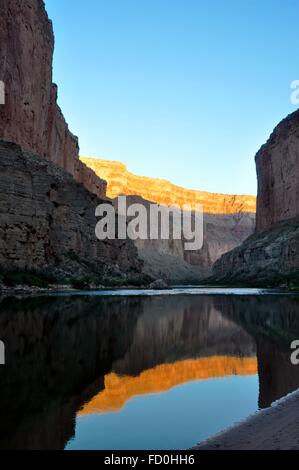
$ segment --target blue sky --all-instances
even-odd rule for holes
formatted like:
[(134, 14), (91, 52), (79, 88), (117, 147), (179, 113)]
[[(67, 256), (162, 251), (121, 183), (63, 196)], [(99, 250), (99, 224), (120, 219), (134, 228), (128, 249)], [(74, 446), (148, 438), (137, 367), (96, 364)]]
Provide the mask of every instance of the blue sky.
[(123, 161), (132, 172), (143, 175), (165, 178), (185, 187), (216, 192), (256, 194), (254, 155), (278, 122), (296, 108), (290, 101), (290, 83), (299, 77), (299, 0), (84, 0), (46, 0), (46, 6), (50, 17), (53, 21), (56, 40), (54, 59), (54, 81), (59, 85), (59, 103), (72, 131), (79, 137), (81, 155)]

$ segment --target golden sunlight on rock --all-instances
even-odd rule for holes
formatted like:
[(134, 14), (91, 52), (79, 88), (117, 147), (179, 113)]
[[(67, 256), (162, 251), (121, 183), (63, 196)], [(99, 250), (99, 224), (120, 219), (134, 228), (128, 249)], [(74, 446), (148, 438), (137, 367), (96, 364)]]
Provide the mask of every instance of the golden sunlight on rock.
[(244, 357), (246, 358), (223, 356), (214, 356), (208, 358), (192, 359), (180, 361), (172, 364), (163, 364), (142, 372), (139, 376), (134, 377), (130, 376), (119, 376), (115, 373), (111, 373), (105, 376), (105, 389), (96, 396), (82, 408), (78, 415), (85, 415), (95, 413), (102, 413), (120, 410), (125, 404), (129, 400), (135, 396), (162, 392), (167, 391), (178, 385), (194, 380), (222, 377), (233, 375), (253, 375), (257, 373), (257, 359), (254, 357)]
[(107, 197), (114, 198), (120, 195), (133, 195), (140, 196), (145, 199), (163, 205), (180, 207), (184, 204), (203, 204), (205, 213), (216, 214), (230, 214), (242, 212), (255, 212), (256, 208), (256, 197), (248, 195), (231, 195), (190, 190), (175, 185), (166, 180), (140, 176), (135, 175), (127, 170), (126, 166), (120, 162), (90, 158), (80, 157), (81, 161), (94, 171), (100, 178), (107, 181)]

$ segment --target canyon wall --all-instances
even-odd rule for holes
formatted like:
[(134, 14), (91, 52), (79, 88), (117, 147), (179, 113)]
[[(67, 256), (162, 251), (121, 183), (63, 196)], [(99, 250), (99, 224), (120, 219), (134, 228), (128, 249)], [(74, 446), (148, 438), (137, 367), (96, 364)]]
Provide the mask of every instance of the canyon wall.
[(4, 82), (5, 88), (5, 104), (0, 106), (0, 139), (5, 140), (19, 144), (25, 149), (33, 151), (37, 154), (48, 159), (70, 173), (79, 182), (92, 192), (101, 197), (105, 196), (106, 183), (80, 161), (78, 157), (78, 139), (70, 132), (57, 102), (57, 87), (52, 82), (52, 64), (54, 45), (54, 38), (52, 24), (49, 20), (42, 0), (0, 0), (0, 80)]
[(257, 210), (257, 220), (256, 233), (250, 237), (241, 245), (219, 259), (214, 265), (212, 281), (228, 283), (249, 283), (253, 285), (270, 286), (299, 286), (299, 109), (279, 123), (271, 135), (266, 144), (262, 146), (256, 156), (256, 163), (258, 183)]
[(220, 194), (194, 190), (190, 190), (177, 186), (166, 180), (141, 176), (128, 172), (126, 166), (120, 162), (90, 158), (80, 157), (80, 160), (93, 170), (100, 177), (107, 181), (107, 196), (111, 198), (115, 198), (120, 195), (135, 195), (160, 205), (181, 207), (185, 204), (189, 204), (193, 207), (197, 204), (204, 206), (204, 212), (211, 214), (234, 214), (242, 212), (254, 213), (256, 209), (256, 198), (253, 196)]
[(52, 24), (49, 20), (42, 0), (0, 0), (0, 80), (5, 84), (5, 104), (0, 105), (0, 252), (1, 278), (5, 285), (15, 285), (19, 278), (10, 278), (23, 271), (23, 283), (40, 282), (33, 279), (30, 273), (38, 271), (38, 280), (42, 274), (58, 282), (71, 281), (86, 285), (115, 285), (141, 282), (142, 261), (138, 260), (138, 253), (132, 242), (115, 240), (99, 241), (95, 235), (95, 209), (106, 197), (106, 182), (99, 177), (79, 159), (78, 140), (70, 131), (57, 102), (57, 87), (52, 82), (52, 65), (54, 42)]
[(200, 250), (188, 251), (184, 248), (185, 238), (178, 240), (171, 237), (167, 240), (161, 239), (154, 240), (150, 239), (144, 240), (137, 239), (135, 242), (139, 255), (144, 260), (144, 273), (157, 278), (162, 278), (172, 283), (188, 282), (193, 283), (210, 275), (212, 266), (219, 257), (239, 245), (254, 232), (255, 224), (255, 197), (251, 196), (228, 195), (189, 190), (172, 184), (168, 181), (140, 176), (129, 173), (123, 164), (117, 162), (80, 157), (82, 161), (91, 168), (102, 178), (107, 179), (107, 195), (112, 198), (122, 195), (127, 195), (127, 205), (138, 203), (148, 208), (152, 202), (164, 206), (173, 206), (181, 208), (185, 203), (195, 208), (196, 204), (202, 204), (204, 212), (203, 217), (203, 246)]
[(282, 120), (274, 130), (266, 144), (263, 145), (256, 155), (255, 159), (256, 163), (258, 183), (257, 210), (257, 219), (256, 228), (258, 232), (269, 229), (279, 222), (285, 221), (299, 216), (299, 109)]
[(103, 201), (79, 184), (66, 172), (47, 160), (35, 155), (31, 152), (22, 150), (18, 145), (0, 141), (0, 261), (1, 269), (37, 270), (51, 274), (59, 280), (90, 277), (93, 283), (110, 285), (118, 280), (123, 284), (131, 284), (135, 274), (139, 280), (142, 263), (138, 258), (137, 251), (131, 240), (109, 240), (99, 241), (95, 235), (96, 222), (95, 209)]

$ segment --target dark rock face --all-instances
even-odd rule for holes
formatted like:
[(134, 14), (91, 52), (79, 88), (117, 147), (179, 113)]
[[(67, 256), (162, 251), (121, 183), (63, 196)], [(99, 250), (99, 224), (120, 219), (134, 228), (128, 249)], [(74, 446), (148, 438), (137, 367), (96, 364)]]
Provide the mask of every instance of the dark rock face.
[(2, 268), (45, 269), (62, 276), (83, 276), (93, 271), (99, 279), (110, 271), (119, 273), (128, 271), (139, 273), (141, 268), (136, 249), (130, 240), (112, 240), (98, 241), (95, 235), (96, 218), (95, 209), (102, 201), (83, 187), (64, 171), (52, 163), (29, 152), (25, 152), (18, 145), (0, 142), (0, 263)]
[(213, 270), (213, 279), (219, 282), (228, 282), (236, 284), (249, 282), (253, 285), (261, 285), (278, 286), (298, 277), (299, 269), (299, 220), (295, 219), (286, 223), (282, 223), (271, 230), (256, 234), (250, 237), (239, 247), (228, 253), (219, 259), (215, 264)]
[(258, 232), (269, 229), (279, 222), (285, 221), (299, 216), (299, 109), (281, 121), (274, 130), (266, 144), (261, 147), (255, 158), (257, 171), (258, 185), (257, 208), (257, 219), (256, 228)]
[[(148, 239), (136, 239), (134, 243), (137, 248), (139, 256), (144, 261), (143, 272), (151, 277), (166, 280), (169, 284), (192, 283), (198, 283), (200, 279), (210, 276), (212, 272), (212, 266), (217, 259), (223, 254), (239, 245), (254, 232), (255, 224), (255, 213), (251, 212), (244, 212), (241, 208), (240, 212), (224, 214), (203, 214), (203, 245), (200, 249), (189, 251), (185, 250), (185, 243), (188, 242), (183, 233), (181, 239), (175, 239), (173, 236), (173, 218), (170, 216), (170, 235), (169, 239), (161, 239), (160, 235), (158, 239), (150, 239), (150, 205), (153, 203), (138, 196), (127, 196), (127, 207), (137, 203), (144, 206), (147, 210), (148, 217), (147, 222), (148, 232)], [(113, 201), (117, 211), (118, 206), (117, 199)], [(161, 206), (167, 210), (168, 206)], [(194, 213), (192, 219), (194, 223)]]
[(62, 113), (57, 104), (57, 87), (52, 82), (52, 61), (54, 45), (53, 31), (42, 0), (0, 0), (0, 79), (5, 85), (5, 104), (0, 106), (0, 214), (0, 258), (1, 268), (47, 270), (62, 278), (74, 275), (78, 277), (95, 274), (97, 279), (110, 274), (121, 277), (126, 269), (139, 273), (141, 265), (136, 250), (130, 241), (120, 242), (116, 240), (99, 243), (95, 236), (95, 208), (106, 196), (106, 183), (78, 158), (78, 141), (69, 130)]
[(52, 82), (52, 61), (54, 46), (54, 37), (51, 23), (49, 20), (42, 0), (0, 0), (0, 80), (4, 82), (6, 95), (5, 104), (0, 106), (0, 138), (20, 145), (25, 149), (31, 150), (37, 154), (48, 159), (67, 171), (79, 182), (83, 183), (85, 187), (102, 198), (106, 191), (106, 182), (100, 178), (77, 158), (79, 149), (77, 138), (69, 130), (62, 113), (57, 103), (57, 87)]
[(197, 203), (203, 205), (203, 220), (204, 226), (203, 235), (204, 239), (202, 249), (190, 251), (184, 249), (184, 235), (181, 240), (174, 239), (171, 235), (168, 241), (159, 237), (156, 241), (149, 238), (145, 240), (135, 240), (139, 255), (144, 260), (144, 273), (157, 278), (162, 278), (173, 284), (186, 283), (197, 283), (200, 279), (211, 275), (213, 265), (220, 256), (238, 246), (255, 231), (255, 220), (256, 198), (252, 196), (221, 194), (190, 190), (175, 185), (165, 180), (139, 176), (129, 172), (123, 163), (80, 157), (82, 161), (107, 181), (107, 195), (113, 199), (117, 206), (117, 196), (126, 195), (129, 204), (139, 203), (147, 208), (154, 203), (165, 209), (172, 207), (180, 208), (185, 204), (189, 204), (194, 207)]
[(258, 182), (257, 213), (256, 233), (250, 237), (240, 246), (220, 258), (213, 267), (213, 280), (219, 282), (251, 282), (257, 285), (278, 285), (291, 282), (298, 283), (299, 265), (299, 126), (299, 109), (286, 118), (277, 126), (267, 142), (256, 155), (256, 162)]

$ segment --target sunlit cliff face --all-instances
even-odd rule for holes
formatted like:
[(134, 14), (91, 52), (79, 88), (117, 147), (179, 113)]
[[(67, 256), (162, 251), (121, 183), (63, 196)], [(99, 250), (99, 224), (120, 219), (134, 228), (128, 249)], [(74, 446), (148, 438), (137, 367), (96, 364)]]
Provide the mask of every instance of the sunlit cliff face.
[(134, 175), (128, 171), (125, 165), (119, 162), (80, 157), (81, 161), (93, 170), (101, 178), (107, 181), (107, 197), (114, 198), (120, 195), (133, 195), (140, 196), (145, 199), (161, 205), (180, 207), (184, 204), (189, 204), (193, 205), (200, 204), (204, 205), (204, 212), (214, 214), (231, 214), (241, 212), (255, 212), (256, 208), (256, 197), (247, 195), (230, 195), (191, 190), (186, 189), (175, 185), (166, 180), (152, 178)]
[(144, 371), (139, 376), (119, 376), (113, 372), (105, 375), (105, 389), (97, 395), (88, 403), (83, 407), (79, 414), (84, 415), (95, 413), (101, 413), (115, 411), (121, 409), (127, 401), (135, 396), (161, 392), (169, 390), (175, 386), (194, 380), (222, 377), (233, 375), (252, 375), (257, 374), (257, 361), (256, 357), (244, 357), (246, 358), (223, 356), (214, 356), (208, 358), (192, 359), (180, 361), (172, 364), (163, 364)]

